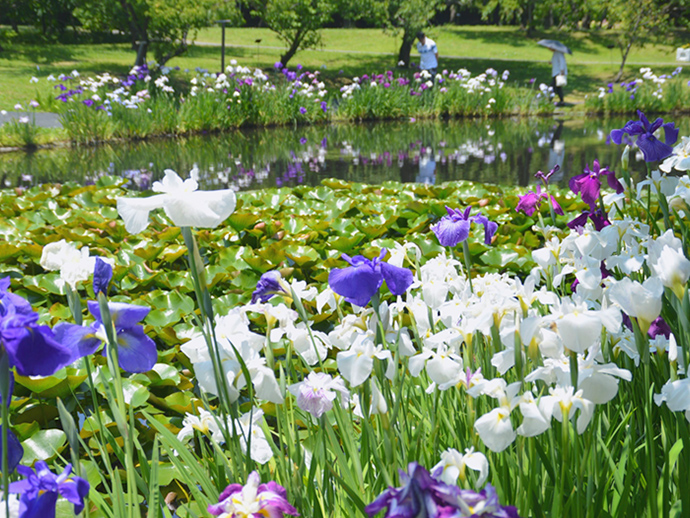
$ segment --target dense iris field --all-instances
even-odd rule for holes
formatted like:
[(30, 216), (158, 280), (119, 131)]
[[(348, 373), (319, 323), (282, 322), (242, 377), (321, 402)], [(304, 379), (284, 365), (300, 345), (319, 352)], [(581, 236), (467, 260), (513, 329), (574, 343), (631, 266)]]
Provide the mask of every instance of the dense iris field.
[[(690, 205), (686, 138), (680, 142), (673, 124), (642, 118), (611, 134), (615, 143), (633, 139), (649, 165), (649, 178), (636, 184), (629, 176), (627, 148), (620, 164), (591, 164), (562, 191), (549, 186), (550, 172), (535, 172), (535, 187), (526, 192), (461, 181), (437, 186), (389, 183), (373, 186), (326, 179), (321, 186), (246, 192), (197, 190), (196, 174), (170, 172), (143, 198), (123, 188), (125, 180), (105, 176), (89, 187), (68, 183), (1, 191), (1, 332), (4, 354), (0, 366), (0, 389), (11, 404), (2, 406), (5, 483), (11, 481), (10, 515), (33, 516), (56, 503), (62, 515), (123, 516), (363, 516), (385, 511), (386, 516), (575, 516), (680, 515), (690, 493), (687, 483), (690, 397), (685, 368), (690, 357), (690, 313), (687, 215)], [(44, 461), (58, 474), (70, 462), (73, 475), (54, 478)]]

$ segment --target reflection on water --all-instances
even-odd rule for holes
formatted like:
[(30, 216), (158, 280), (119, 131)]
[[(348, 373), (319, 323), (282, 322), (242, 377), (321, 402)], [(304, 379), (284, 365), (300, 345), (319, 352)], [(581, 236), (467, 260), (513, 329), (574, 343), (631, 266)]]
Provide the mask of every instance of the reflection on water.
[[(622, 148), (609, 142), (609, 130), (624, 126), (626, 119), (585, 119), (564, 121), (549, 118), (529, 119), (474, 120), (441, 122), (391, 123), (368, 125), (340, 125), (270, 129), (123, 144), (38, 151), (30, 154), (20, 153), (0, 154), (0, 185), (7, 187), (32, 185), (37, 183), (73, 181), (88, 184), (105, 175), (127, 177), (132, 187), (146, 189), (170, 167), (184, 176), (194, 167), (198, 167), (201, 184), (207, 188), (228, 186), (240, 190), (303, 184), (316, 185), (325, 177), (368, 183), (380, 183), (388, 180), (434, 184), (461, 179), (489, 183), (526, 186), (534, 183), (534, 174), (539, 170), (547, 172), (557, 164), (562, 166), (556, 181), (564, 182), (580, 172), (596, 158), (604, 165), (617, 169)], [(642, 175), (646, 169), (641, 155), (635, 159), (631, 153), (632, 168)], [(682, 135), (687, 134), (690, 122), (677, 119)]]

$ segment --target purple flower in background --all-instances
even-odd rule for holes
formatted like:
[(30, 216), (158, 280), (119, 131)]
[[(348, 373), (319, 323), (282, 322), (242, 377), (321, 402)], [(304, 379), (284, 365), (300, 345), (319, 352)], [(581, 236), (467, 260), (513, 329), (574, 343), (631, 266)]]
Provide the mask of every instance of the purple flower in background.
[(601, 176), (605, 177), (610, 188), (615, 190), (619, 194), (624, 192), (624, 187), (615, 177), (615, 173), (609, 170), (605, 167), (600, 167), (598, 160), (595, 159), (591, 171), (587, 165), (583, 173), (571, 178), (569, 182), (570, 189), (576, 194), (580, 193), (582, 200), (589, 205), (593, 210), (600, 195), (601, 181)]
[(299, 141), (301, 145), (305, 145), (307, 142), (307, 141), (306, 137), (301, 137)]
[(299, 110), (300, 114), (304, 115), (305, 114), (307, 113), (307, 109), (304, 107), (300, 107)]
[[(129, 372), (136, 373), (147, 372), (152, 369), (157, 360), (157, 351), (155, 342), (144, 333), (143, 326), (138, 323), (151, 311), (149, 307), (140, 306), (116, 302), (109, 302), (108, 306), (117, 335), (118, 357), (121, 368)], [(96, 321), (91, 325), (85, 327), (67, 323), (60, 323), (55, 328), (56, 337), (72, 351), (71, 361), (95, 352), (99, 347), (101, 343), (107, 341), (98, 302), (89, 300), (87, 304), (90, 313), (95, 317)]]
[(88, 107), (89, 107), (93, 106), (94, 102), (92, 99), (86, 99), (81, 102)]
[(393, 295), (402, 295), (413, 282), (412, 272), (408, 269), (394, 266), (382, 261), (387, 253), (387, 249), (383, 248), (379, 256), (372, 260), (360, 255), (352, 257), (342, 253), (342, 258), (352, 266), (341, 269), (332, 269), (329, 275), (329, 285), (334, 292), (344, 297), (346, 301), (359, 306), (366, 306), (385, 280), (388, 287)]
[[(613, 129), (610, 134), (612, 139), (616, 144), (620, 144), (624, 134), (638, 137), (636, 143), (644, 155), (644, 159), (648, 162), (661, 160), (671, 155), (673, 150), (672, 146), (677, 141), (679, 130), (674, 123), (664, 123), (663, 118), (657, 118), (654, 122), (650, 124), (644, 113), (638, 110), (640, 121), (628, 121), (622, 129)], [(657, 139), (653, 134), (660, 128), (664, 128), (665, 136), (664, 143)]]
[(548, 186), (550, 178), (557, 172), (560, 170), (560, 165), (556, 164), (546, 175), (541, 171), (538, 171), (534, 176), (539, 179), (541, 180), (545, 187)]
[(671, 333), (671, 329), (667, 322), (660, 316), (652, 322), (648, 330), (648, 334), (651, 338), (655, 338), (656, 336), (663, 335), (666, 339), (670, 338)]
[(523, 211), (528, 216), (532, 216), (537, 209), (540, 208), (542, 199), (548, 200), (552, 205), (555, 213), (560, 215), (564, 214), (561, 207), (553, 196), (548, 194), (546, 191), (542, 192), (539, 184), (536, 191), (530, 191), (524, 196), (520, 197), (519, 202), (516, 208), (516, 211)]
[(415, 462), (408, 464), (408, 472), (400, 471), (401, 488), (389, 487), (371, 503), (365, 507), (365, 511), (369, 516), (373, 516), (387, 507), (386, 518), (416, 518), (420, 517), (428, 518), (446, 515), (440, 513), (439, 504), (435, 489), (440, 488), (447, 491), (450, 487), (444, 483), (433, 479), (427, 470)]
[(334, 378), (327, 374), (323, 373), (311, 372), (303, 381), (289, 386), (288, 389), (296, 398), (297, 406), (301, 409), (307, 411), (317, 419), (326, 412), (332, 409), (334, 401), (338, 392), (340, 392), (343, 406), (346, 406), (349, 401), (349, 393), (342, 379), (338, 375)]
[(327, 144), (328, 142), (327, 137), (324, 137), (320, 144), (323, 149), (325, 149), (327, 148)]
[(476, 517), (489, 518), (520, 518), (518, 514), (517, 509), (513, 506), (501, 506), (495, 489), (491, 484), (487, 484), (485, 488), (479, 492), (468, 490), (460, 489), (456, 486), (445, 485), (446, 493), (440, 495), (440, 500), (445, 504), (450, 505), (450, 509), (446, 508), (436, 516), (440, 517), (459, 518), (472, 518)]
[(566, 225), (573, 230), (584, 226), (588, 218), (592, 221), (597, 231), (601, 231), (606, 226), (611, 224), (606, 213), (599, 209), (592, 211), (587, 210), (583, 211), (581, 215), (575, 218)]
[(107, 296), (107, 288), (113, 274), (113, 270), (112, 266), (101, 258), (97, 257), (95, 261), (95, 265), (93, 279), (93, 289), (96, 297), (100, 291)]
[(36, 325), (39, 316), (25, 299), (7, 291), (10, 285), (10, 277), (0, 279), (0, 342), (4, 347), (4, 352), (8, 355), (9, 365), (16, 368), (17, 373), (24, 376), (50, 376), (70, 362), (71, 355), (69, 348), (61, 344), (49, 327)]
[(322, 101), (320, 105), (320, 106), (324, 113), (326, 113), (328, 109), (328, 104), (326, 101)]
[(274, 63), (274, 68), (278, 70), (282, 70), (283, 68), (283, 66), (281, 62), (279, 61)]
[(259, 300), (262, 304), (266, 302), (275, 295), (281, 293), (287, 293), (282, 284), (281, 285), (282, 277), (278, 270), (273, 270), (262, 274), (255, 290), (252, 295), (251, 304), (255, 303)]
[(59, 476), (51, 472), (44, 460), (35, 463), (35, 470), (25, 466), (18, 466), (17, 471), (26, 478), (10, 484), (9, 489), (10, 493), (21, 493), (19, 515), (23, 518), (55, 518), (57, 498), (61, 496), (74, 505), (74, 512), (78, 515), (84, 508), (84, 499), (88, 494), (90, 486), (86, 480), (76, 476), (70, 477), (72, 465), (68, 464), (63, 472)]
[(453, 247), (468, 238), (471, 221), (484, 226), (485, 232), (485, 244), (489, 245), (498, 227), (497, 223), (490, 221), (480, 213), (474, 216), (470, 216), (471, 207), (467, 207), (463, 213), (460, 209), (452, 209), (446, 205), (447, 215), (443, 216), (439, 222), (431, 227), (442, 246), (448, 246)]
[(209, 505), (207, 511), (214, 516), (222, 516), (230, 518), (241, 517), (254, 517), (281, 518), (284, 514), (295, 515), (299, 514), (295, 508), (288, 502), (286, 490), (275, 482), (271, 481), (265, 484), (260, 484), (260, 478), (258, 472), (254, 471), (248, 477), (246, 485), (242, 485), (237, 483), (228, 485), (220, 495), (218, 504)]

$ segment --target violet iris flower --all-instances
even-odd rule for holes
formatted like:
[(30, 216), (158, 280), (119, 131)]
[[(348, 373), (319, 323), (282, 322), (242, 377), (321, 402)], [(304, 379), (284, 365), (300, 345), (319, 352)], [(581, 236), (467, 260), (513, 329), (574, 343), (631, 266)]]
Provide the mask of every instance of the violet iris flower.
[(431, 227), (442, 246), (454, 247), (459, 243), (466, 240), (469, 235), (469, 231), (471, 222), (479, 223), (484, 226), (485, 232), (484, 243), (489, 245), (498, 227), (497, 223), (488, 220), (488, 218), (480, 213), (474, 216), (470, 216), (471, 207), (467, 207), (463, 213), (460, 209), (452, 209), (446, 205), (447, 215), (443, 216), (439, 222)]
[(532, 216), (537, 209), (540, 208), (542, 199), (548, 200), (552, 205), (555, 213), (560, 215), (564, 214), (562, 209), (554, 197), (544, 190), (542, 193), (540, 185), (537, 185), (537, 189), (536, 192), (530, 191), (519, 199), (516, 211), (523, 211), (528, 216)]
[(481, 516), (483, 518), (520, 518), (518, 514), (517, 509), (513, 506), (502, 506), (499, 501), (497, 493), (495, 489), (491, 484), (487, 484), (483, 490), (479, 492), (471, 490), (460, 489), (456, 486), (452, 486), (446, 485), (447, 492), (441, 495), (441, 499), (446, 505), (450, 504), (450, 509), (446, 507), (437, 516), (440, 518), (469, 518)]
[(0, 279), (0, 346), (8, 356), (10, 367), (15, 367), (18, 374), (25, 376), (50, 376), (66, 365), (70, 363), (71, 354), (69, 348), (61, 344), (49, 327), (36, 325), (39, 316), (25, 299), (7, 291), (10, 285), (10, 277)]
[[(144, 319), (149, 312), (151, 308), (123, 303), (109, 302), (108, 306), (117, 335), (118, 358), (121, 368), (128, 372), (137, 373), (147, 372), (152, 369), (157, 360), (157, 351), (155, 342), (144, 333), (143, 326), (138, 323)], [(58, 324), (55, 328), (56, 335), (60, 341), (72, 350), (72, 361), (95, 352), (103, 342), (107, 342), (107, 337), (105, 332), (98, 302), (89, 300), (87, 304), (90, 313), (95, 317), (96, 321), (90, 326), (85, 327), (66, 323)]]
[(383, 248), (379, 256), (372, 260), (360, 255), (352, 257), (342, 253), (342, 258), (352, 266), (341, 269), (332, 269), (329, 275), (329, 286), (334, 292), (344, 297), (346, 301), (359, 306), (366, 306), (385, 280), (388, 287), (393, 295), (402, 295), (413, 282), (412, 272), (408, 269), (394, 266), (382, 261), (387, 253), (387, 249)]
[(615, 173), (606, 167), (600, 167), (599, 161), (595, 159), (591, 171), (586, 164), (584, 173), (573, 177), (569, 181), (569, 188), (576, 194), (580, 193), (582, 200), (589, 205), (593, 211), (597, 201), (599, 199), (601, 186), (601, 177), (605, 177), (610, 188), (615, 190), (617, 194), (624, 192), (624, 187), (615, 177)]
[(295, 508), (288, 502), (286, 490), (274, 481), (260, 484), (260, 475), (254, 470), (249, 476), (245, 485), (237, 483), (228, 485), (219, 497), (219, 503), (208, 506), (207, 510), (212, 516), (237, 517), (258, 517), (281, 518), (284, 514), (293, 515), (299, 514)]
[[(644, 159), (648, 162), (661, 160), (671, 155), (673, 150), (672, 145), (678, 140), (679, 129), (675, 127), (674, 123), (664, 123), (663, 118), (658, 118), (651, 124), (643, 113), (638, 110), (640, 121), (628, 121), (622, 129), (615, 129), (610, 132), (611, 139), (617, 144), (621, 144), (623, 135), (627, 134), (632, 136), (637, 135), (638, 137), (636, 143), (644, 155)], [(653, 134), (660, 128), (664, 128), (665, 136), (664, 143), (657, 139)]]
[(569, 228), (574, 230), (580, 227), (584, 227), (588, 218), (592, 221), (597, 231), (601, 231), (606, 226), (611, 224), (608, 218), (608, 215), (600, 209), (592, 211), (586, 210), (582, 212), (580, 216), (578, 216), (566, 224)]
[(25, 466), (18, 466), (18, 472), (27, 478), (10, 484), (9, 489), (10, 493), (21, 493), (19, 514), (23, 518), (56, 518), (56, 503), (59, 496), (63, 496), (67, 500), (74, 505), (74, 511), (77, 516), (84, 508), (84, 499), (88, 494), (90, 487), (89, 483), (84, 479), (76, 476), (70, 478), (72, 465), (68, 464), (62, 474), (58, 475), (52, 473), (44, 461), (38, 461), (35, 465), (35, 470)]
[(400, 469), (400, 480), (403, 486), (398, 488), (390, 487), (381, 494), (371, 503), (365, 507), (365, 511), (369, 516), (373, 516), (387, 507), (386, 518), (429, 518), (446, 515), (445, 513), (441, 514), (439, 507), (439, 501), (435, 490), (439, 489), (447, 491), (451, 487), (432, 478), (428, 471), (417, 463), (413, 462), (408, 465), (408, 474)]
[(281, 283), (282, 277), (279, 271), (273, 270), (263, 274), (258, 282), (255, 290), (252, 295), (251, 303), (253, 304), (257, 302), (265, 303), (276, 294), (281, 293), (288, 294)]
[(96, 296), (101, 292), (107, 296), (108, 285), (113, 275), (113, 270), (111, 265), (104, 261), (98, 256), (95, 261), (95, 265), (93, 279), (93, 289)]

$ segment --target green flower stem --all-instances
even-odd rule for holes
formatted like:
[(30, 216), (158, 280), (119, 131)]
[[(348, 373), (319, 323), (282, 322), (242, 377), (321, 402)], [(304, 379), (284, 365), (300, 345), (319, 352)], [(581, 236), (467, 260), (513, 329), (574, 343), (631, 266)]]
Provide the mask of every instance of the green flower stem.
[(474, 293), (473, 288), (471, 274), (471, 259), (469, 246), (466, 238), (462, 243), (463, 245), (463, 253), (466, 271), (471, 293)]
[(2, 396), (1, 412), (2, 420), (2, 432), (1, 436), (2, 454), (2, 475), (3, 493), (5, 508), (5, 516), (10, 517), (9, 502), (9, 477), (8, 452), (9, 409), (7, 403), (9, 397), (10, 383), (10, 376), (9, 357), (3, 349), (0, 353), (0, 393)]

